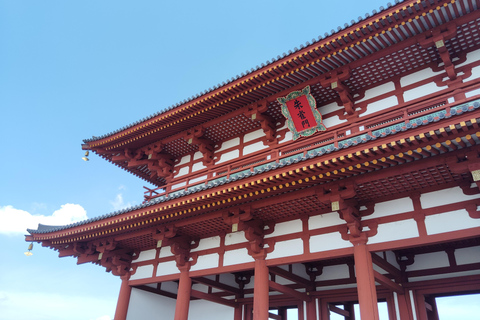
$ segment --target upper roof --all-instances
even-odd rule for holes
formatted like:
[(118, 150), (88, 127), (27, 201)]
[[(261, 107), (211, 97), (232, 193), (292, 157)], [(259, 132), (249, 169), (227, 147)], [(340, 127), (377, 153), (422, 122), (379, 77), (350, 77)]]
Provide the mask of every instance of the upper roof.
[[(263, 63), (243, 72), (242, 73), (215, 85), (195, 95), (181, 101), (173, 105), (167, 107), (162, 110), (113, 131), (100, 136), (93, 136), (82, 141), (86, 144), (89, 144), (95, 141), (101, 140), (112, 136), (123, 131), (168, 113), (170, 111), (188, 104), (198, 99), (208, 95), (217, 89), (228, 86), (237, 80), (248, 79), (257, 71), (264, 69), (268, 69), (278, 61), (286, 61), (296, 57), (296, 54), (306, 48), (310, 48), (324, 40), (340, 34), (348, 28), (356, 25), (370, 18), (374, 19), (381, 15), (385, 11), (389, 8), (393, 7), (392, 3), (388, 2), (386, 7), (382, 6), (378, 10), (373, 10), (372, 14), (366, 12), (363, 19), (360, 15), (356, 21), (351, 19), (350, 23), (346, 23), (342, 26), (338, 26), (336, 30), (333, 29), (329, 32), (325, 32), (324, 36), (319, 35), (317, 39), (313, 39), (290, 50), (270, 59)], [(399, 5), (406, 0), (395, 0), (395, 5)]]
[[(284, 121), (279, 104), (275, 98), (310, 84), (318, 107), (340, 99), (338, 93), (328, 86), (324, 87), (318, 82), (323, 77), (328, 77), (337, 70), (349, 70), (351, 77), (343, 82), (353, 94), (364, 91), (380, 82), (404, 74), (440, 59), (434, 48), (417, 45), (421, 38), (431, 36), (425, 32), (453, 21), (464, 33), (478, 28), (478, 22), (470, 26), (468, 14), (477, 9), (476, 3), (469, 0), (408, 0), (384, 8), (353, 23), (347, 24), (323, 38), (310, 42), (281, 57), (276, 58), (239, 76), (157, 113), (103, 136), (85, 140), (83, 148), (92, 151), (125, 170), (157, 186), (162, 186), (167, 182), (159, 176), (152, 177), (147, 165), (129, 166), (127, 162), (114, 160), (118, 155), (123, 155), (126, 149), (135, 150), (161, 141), (166, 152), (176, 158), (195, 151), (199, 147), (188, 143), (185, 137), (187, 130), (202, 125), (206, 127), (205, 136), (216, 143), (229, 139), (243, 131), (252, 131), (259, 128), (259, 124), (251, 121), (240, 111), (247, 106), (265, 100), (269, 108), (267, 114), (278, 122)], [(476, 44), (475, 37), (463, 37), (446, 40), (446, 46), (452, 55), (467, 51)], [(237, 130), (226, 130), (233, 127)]]
[[(53, 242), (58, 245), (120, 233), (124, 246), (143, 248), (153, 244), (148, 228), (152, 225), (174, 221), (182, 223), (187, 233), (206, 235), (226, 228), (218, 214), (218, 209), (238, 204), (240, 196), (250, 203), (259, 203), (253, 213), (264, 219), (289, 217), (302, 214), (318, 205), (313, 191), (295, 198), (307, 186), (326, 184), (349, 178), (356, 178), (360, 189), (357, 199), (360, 203), (387, 198), (397, 193), (405, 193), (412, 189), (421, 190), (456, 184), (468, 175), (450, 172), (449, 164), (433, 161), (430, 168), (423, 166), (430, 158), (465, 147), (478, 147), (480, 135), (475, 135), (477, 124), (475, 116), (468, 115), (480, 107), (480, 101), (471, 100), (466, 103), (448, 104), (448, 95), (438, 97), (443, 102), (432, 107), (431, 101), (411, 107), (399, 116), (385, 115), (389, 123), (370, 130), (368, 134), (339, 138), (332, 149), (328, 144), (312, 146), (298, 154), (294, 153), (276, 163), (268, 163), (224, 181), (212, 182), (199, 188), (173, 194), (130, 208), (70, 225), (57, 227), (41, 226), (36, 230), (29, 230), (32, 240)], [(445, 45), (453, 56), (479, 48), (480, 15), (475, 2), (470, 0), (418, 1), (409, 0), (393, 6), (312, 44), (222, 86), (122, 130), (94, 140), (87, 141), (83, 148), (92, 150), (110, 161), (126, 148), (137, 148), (159, 140), (164, 142), (168, 151), (176, 156), (189, 150), (181, 131), (202, 123), (212, 124), (212, 129), (205, 132), (212, 141), (220, 141), (228, 138), (228, 133), (220, 133), (221, 126), (237, 123), (240, 131), (245, 127), (240, 109), (251, 103), (267, 98), (270, 115), (276, 119), (283, 116), (273, 111), (278, 109), (275, 97), (310, 83), (316, 102), (329, 102), (337, 99), (335, 92), (328, 87), (322, 87), (318, 79), (348, 65), (352, 77), (344, 82), (354, 93), (376, 85), (380, 82), (420, 69), (439, 60), (436, 49), (420, 47), (417, 42), (427, 35), (426, 31), (453, 21), (459, 35), (445, 41)], [(386, 179), (380, 172), (397, 165), (406, 164), (396, 180)], [(131, 172), (144, 178), (145, 168), (127, 168)], [(206, 214), (205, 222), (197, 220), (189, 226), (187, 220)], [(282, 197), (282, 204), (271, 202), (275, 196)], [(140, 231), (134, 236), (123, 235), (135, 229)], [(282, 191), (271, 187), (271, 181), (280, 186)], [(466, 135), (456, 142), (458, 131)], [(302, 142), (296, 142), (295, 146), (307, 146)], [(394, 134), (396, 138), (382, 140)], [(214, 119), (226, 119), (220, 123)], [(261, 205), (259, 199), (265, 199)]]

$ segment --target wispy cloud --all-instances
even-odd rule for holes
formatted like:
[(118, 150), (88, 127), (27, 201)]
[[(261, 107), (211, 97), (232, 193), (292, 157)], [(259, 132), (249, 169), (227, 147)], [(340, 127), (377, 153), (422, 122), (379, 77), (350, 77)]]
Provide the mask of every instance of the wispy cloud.
[[(37, 319), (59, 320), (61, 319), (84, 320), (85, 316), (90, 320), (112, 320), (110, 316), (104, 316), (98, 317), (98, 314), (103, 314), (114, 311), (115, 305), (115, 301), (106, 300), (98, 297), (82, 295), (70, 296), (41, 292), (16, 292), (0, 291), (0, 309), (3, 311), (0, 315), (0, 319), (10, 319), (25, 320), (34, 318)], [(83, 305), (88, 305), (83, 314), (77, 314), (72, 311)]]
[[(123, 209), (129, 207), (133, 206), (132, 205), (130, 202), (126, 203), (124, 201), (122, 192), (118, 193), (113, 201), (110, 201), (110, 203), (115, 211)], [(126, 186), (122, 185), (120, 185), (118, 189), (121, 191), (125, 191), (127, 190)]]
[(81, 205), (68, 203), (61, 206), (61, 208), (53, 212), (53, 214), (48, 216), (42, 215), (34, 215), (25, 210), (17, 209), (10, 205), (4, 206), (0, 206), (0, 234), (14, 235), (25, 234), (27, 228), (36, 229), (39, 223), (47, 225), (64, 225), (88, 219), (85, 209)]

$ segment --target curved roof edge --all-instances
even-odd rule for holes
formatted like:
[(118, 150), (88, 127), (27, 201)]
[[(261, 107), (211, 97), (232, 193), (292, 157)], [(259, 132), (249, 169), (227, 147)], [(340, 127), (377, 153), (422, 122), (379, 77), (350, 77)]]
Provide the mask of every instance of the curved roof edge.
[(386, 8), (382, 5), (378, 11), (374, 9), (371, 14), (367, 13), (366, 12), (363, 19), (360, 15), (355, 22), (355, 20), (351, 20), (350, 24), (344, 23), (344, 27), (338, 26), (336, 32), (333, 28), (330, 32), (331, 33), (325, 32), (323, 38), (321, 35), (314, 39), (310, 40), (313, 42), (306, 41), (305, 45), (300, 43), (299, 47), (294, 47), (293, 51), (289, 49), (288, 54), (284, 52), (281, 56), (279, 55), (255, 67), (227, 80), (197, 94), (155, 113), (106, 134), (99, 136), (92, 136), (92, 138), (83, 139), (83, 143), (87, 143), (103, 139), (118, 133), (163, 114), (200, 97), (229, 84), (237, 80), (261, 69), (267, 67), (277, 61), (288, 57), (307, 47), (327, 38), (331, 37), (356, 24), (360, 23), (364, 20), (372, 17), (381, 13), (387, 9), (404, 2), (408, 0), (395, 0), (395, 5), (392, 5), (390, 1), (386, 4)]

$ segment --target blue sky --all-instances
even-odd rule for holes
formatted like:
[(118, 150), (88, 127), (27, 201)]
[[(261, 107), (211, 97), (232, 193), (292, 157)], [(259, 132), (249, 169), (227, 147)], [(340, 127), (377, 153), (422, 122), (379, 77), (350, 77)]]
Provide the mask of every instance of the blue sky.
[(0, 240), (2, 255), (0, 264), (0, 319), (82, 319), (105, 320), (113, 318), (120, 282), (118, 278), (91, 264), (77, 266), (73, 258), (61, 258), (52, 250), (35, 245), (31, 257), (23, 256), (28, 244), (24, 242), (25, 228), (36, 228), (36, 223), (63, 224), (101, 215), (142, 202), (144, 182), (93, 155), (88, 162), (82, 161), (81, 143), (84, 138), (107, 133), (149, 115), (211, 87), (319, 36), (386, 4), (384, 0), (303, 1), (298, 3), (268, 0), (246, 1), (80, 1), (26, 0), (18, 1), (0, 0), (0, 135), (1, 139), (0, 218)]

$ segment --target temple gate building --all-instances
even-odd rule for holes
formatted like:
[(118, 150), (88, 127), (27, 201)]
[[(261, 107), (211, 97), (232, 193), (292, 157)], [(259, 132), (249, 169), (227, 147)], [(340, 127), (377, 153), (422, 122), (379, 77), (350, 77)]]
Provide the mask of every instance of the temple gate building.
[(104, 136), (84, 140), (83, 148), (158, 187), (146, 190), (144, 204), (66, 226), (40, 226), (25, 238), (58, 251), (60, 257), (73, 256), (81, 263), (95, 263), (122, 279), (115, 319), (236, 320), (287, 319), (288, 309), (304, 320), (329, 319), (332, 313), (354, 320), (356, 304), (363, 320), (378, 319), (378, 302), (385, 306), (390, 320), (438, 319), (435, 297), (480, 292), (480, 126), (480, 0), (406, 0), (373, 13), (256, 68), (173, 106)]

